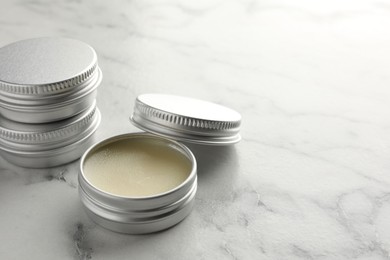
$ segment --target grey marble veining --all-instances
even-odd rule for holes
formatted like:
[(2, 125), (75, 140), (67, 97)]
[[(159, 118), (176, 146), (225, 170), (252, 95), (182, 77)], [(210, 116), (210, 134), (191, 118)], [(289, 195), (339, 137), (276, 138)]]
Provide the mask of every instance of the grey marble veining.
[(135, 97), (142, 93), (156, 92), (183, 95), (214, 101), (240, 111), (243, 116), (242, 141), (233, 147), (209, 148), (190, 145), (199, 162), (199, 183), (195, 209), (185, 221), (166, 231), (150, 235), (134, 236), (114, 233), (97, 226), (84, 214), (77, 192), (78, 162), (52, 169), (36, 170), (17, 168), (0, 158), (0, 259), (313, 259), (390, 259), (390, 51), (390, 4), (385, 0), (331, 1), (255, 1), (234, 0), (184, 1), (172, 0), (150, 1), (54, 1), (43, 0), (13, 1), (5, 0), (0, 3), (0, 45), (27, 38), (46, 36), (62, 36), (84, 40), (96, 49), (104, 78), (98, 94), (98, 105), (102, 113), (102, 123), (97, 133), (99, 139), (122, 133), (139, 131), (128, 122)]

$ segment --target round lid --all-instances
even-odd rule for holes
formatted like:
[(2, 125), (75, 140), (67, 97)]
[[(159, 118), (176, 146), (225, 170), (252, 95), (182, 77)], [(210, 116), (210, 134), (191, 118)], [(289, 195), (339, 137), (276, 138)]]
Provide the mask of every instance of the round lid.
[(144, 94), (137, 97), (134, 108), (134, 111), (130, 119), (134, 125), (146, 131), (178, 140), (195, 143), (213, 145), (226, 145), (239, 142), (241, 138), (239, 134), (241, 119), (241, 115), (237, 112), (229, 108), (213, 103), (191, 98), (178, 96), (161, 94)]
[(12, 43), (0, 48), (0, 94), (7, 95), (50, 95), (69, 91), (86, 81), (97, 71), (97, 55), (93, 48), (87, 44), (77, 40), (64, 38), (35, 38)]

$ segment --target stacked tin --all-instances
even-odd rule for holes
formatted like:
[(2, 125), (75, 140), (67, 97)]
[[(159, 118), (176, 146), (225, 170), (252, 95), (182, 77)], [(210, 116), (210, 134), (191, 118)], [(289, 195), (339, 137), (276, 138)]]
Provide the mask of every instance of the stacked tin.
[(62, 38), (38, 38), (16, 42), (0, 48), (0, 154), (11, 163), (24, 167), (37, 168), (51, 167), (67, 163), (77, 159), (83, 154), (86, 149), (94, 143), (94, 134), (100, 122), (100, 113), (96, 106), (96, 99), (97, 89), (102, 79), (102, 73), (98, 66), (96, 53), (92, 47), (78, 40)]

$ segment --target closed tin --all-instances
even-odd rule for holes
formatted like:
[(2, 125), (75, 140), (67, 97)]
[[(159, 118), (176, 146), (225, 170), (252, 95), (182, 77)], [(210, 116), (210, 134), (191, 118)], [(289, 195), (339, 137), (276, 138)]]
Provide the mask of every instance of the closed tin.
[[(133, 234), (141, 234), (154, 232), (166, 229), (182, 221), (192, 210), (197, 187), (197, 166), (195, 158), (192, 152), (184, 145), (169, 139), (145, 133), (135, 133), (116, 136), (107, 139), (91, 147), (83, 156), (80, 163), (79, 186), (79, 192), (81, 200), (89, 216), (98, 224), (106, 228), (117, 232)], [(134, 139), (172, 148), (176, 152), (184, 155), (191, 165), (191, 171), (185, 181), (173, 189), (166, 192), (150, 196), (138, 197), (128, 197), (111, 194), (96, 187), (89, 181), (84, 172), (85, 161), (99, 149), (115, 142), (119, 142)]]
[(90, 107), (96, 96), (96, 90), (102, 79), (102, 74), (98, 66), (96, 53), (92, 47), (85, 43), (77, 40), (64, 38), (36, 38), (13, 43), (0, 48), (0, 114), (4, 117), (15, 121), (27, 123), (44, 123), (62, 120), (78, 114)]
[(55, 122), (43, 124), (26, 124), (17, 122), (1, 117), (0, 118), (0, 152), (3, 157), (12, 163), (19, 166), (33, 168), (43, 168), (61, 165), (77, 159), (94, 143), (94, 134), (100, 123), (100, 113), (96, 106), (96, 101), (93, 101), (92, 105), (81, 113), (71, 118)]

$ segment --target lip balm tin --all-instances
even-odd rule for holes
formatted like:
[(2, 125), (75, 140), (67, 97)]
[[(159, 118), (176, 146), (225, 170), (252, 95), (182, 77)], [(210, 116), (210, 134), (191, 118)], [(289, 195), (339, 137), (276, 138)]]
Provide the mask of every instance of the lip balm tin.
[(79, 114), (71, 118), (55, 122), (43, 124), (24, 124), (0, 117), (0, 154), (7, 160), (12, 163), (23, 167), (36, 168), (42, 168), (51, 167), (64, 164), (78, 159), (94, 142), (93, 135), (100, 123), (101, 118), (100, 113), (96, 106), (95, 100), (92, 105), (86, 110)]
[[(117, 232), (135, 234), (150, 233), (166, 229), (176, 224), (185, 218), (189, 214), (192, 209), (197, 188), (196, 161), (194, 156), (190, 150), (184, 145), (172, 140), (145, 133), (139, 133), (135, 134), (128, 134), (112, 137), (92, 146), (83, 156), (81, 160), (81, 167), (79, 177), (79, 191), (80, 197), (88, 215), (97, 223), (106, 228)], [(169, 146), (177, 152), (184, 155), (191, 165), (191, 171), (185, 181), (178, 186), (166, 192), (150, 196), (136, 197), (128, 197), (120, 196), (108, 193), (97, 188), (89, 182), (84, 173), (84, 168), (85, 162), (88, 157), (93, 155), (96, 150), (108, 144), (124, 140), (130, 140), (135, 139), (155, 143), (156, 145)]]
[(96, 90), (102, 79), (102, 74), (98, 66), (96, 53), (92, 47), (87, 44), (77, 40), (64, 38), (37, 38), (15, 42), (0, 48), (0, 114), (4, 117), (15, 121), (27, 123), (44, 123), (57, 121), (71, 117), (89, 108), (92, 104), (96, 96)]
[[(145, 94), (137, 97), (130, 121), (136, 126), (148, 132), (122, 135), (113, 137), (96, 144), (85, 153), (81, 159), (79, 179), (79, 190), (81, 201), (89, 216), (97, 223), (106, 228), (117, 232), (135, 234), (140, 234), (154, 232), (166, 229), (180, 222), (190, 213), (193, 206), (197, 186), (196, 167), (196, 160), (190, 149), (177, 141), (182, 141), (205, 145), (230, 145), (238, 142), (241, 138), (239, 132), (241, 121), (241, 115), (234, 110), (213, 103), (195, 99), (177, 96), (158, 94)], [(102, 191), (90, 183), (86, 178), (83, 171), (86, 158), (93, 155), (96, 150), (112, 142), (131, 139), (132, 138), (138, 139), (147, 138), (160, 144), (172, 147), (184, 155), (191, 161), (192, 169), (189, 177), (179, 186), (168, 192), (152, 196), (135, 198), (118, 196)]]

